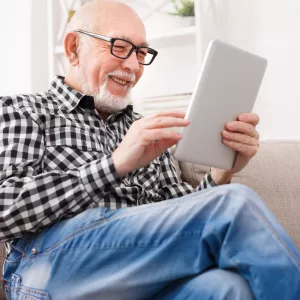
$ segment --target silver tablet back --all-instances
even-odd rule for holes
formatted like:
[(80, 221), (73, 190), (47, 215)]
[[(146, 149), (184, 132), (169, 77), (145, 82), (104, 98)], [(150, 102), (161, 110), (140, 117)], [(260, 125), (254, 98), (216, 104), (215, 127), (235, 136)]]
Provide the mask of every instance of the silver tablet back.
[(236, 156), (236, 152), (222, 143), (221, 133), (226, 122), (234, 120), (242, 113), (251, 112), (253, 108), (267, 65), (266, 59), (240, 49), (219, 40), (214, 40), (210, 44), (207, 50), (203, 64), (185, 118), (190, 120), (191, 124), (187, 127), (182, 129), (183, 139), (177, 144), (174, 155), (177, 160), (195, 163), (228, 170), (232, 168)]

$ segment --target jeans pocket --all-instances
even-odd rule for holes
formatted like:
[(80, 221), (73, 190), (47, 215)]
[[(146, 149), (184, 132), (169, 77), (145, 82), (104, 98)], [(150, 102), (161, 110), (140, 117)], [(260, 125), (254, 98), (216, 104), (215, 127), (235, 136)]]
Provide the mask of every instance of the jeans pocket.
[(11, 282), (7, 282), (4, 284), (4, 288), (7, 296), (9, 300), (49, 300), (51, 299), (48, 293), (44, 291), (28, 287), (21, 284), (21, 279), (18, 275), (12, 274), (11, 279), (12, 277)]

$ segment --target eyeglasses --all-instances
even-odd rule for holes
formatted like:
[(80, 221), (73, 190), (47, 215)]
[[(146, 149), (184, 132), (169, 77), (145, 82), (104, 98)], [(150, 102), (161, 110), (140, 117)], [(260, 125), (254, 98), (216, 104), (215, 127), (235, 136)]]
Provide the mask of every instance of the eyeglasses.
[(118, 58), (125, 59), (129, 58), (133, 51), (135, 51), (137, 56), (138, 63), (142, 65), (150, 65), (154, 60), (158, 53), (157, 51), (151, 48), (144, 46), (137, 46), (130, 42), (124, 39), (118, 38), (112, 38), (105, 36), (78, 29), (74, 31), (80, 33), (102, 40), (106, 41), (111, 43), (110, 51), (112, 55)]

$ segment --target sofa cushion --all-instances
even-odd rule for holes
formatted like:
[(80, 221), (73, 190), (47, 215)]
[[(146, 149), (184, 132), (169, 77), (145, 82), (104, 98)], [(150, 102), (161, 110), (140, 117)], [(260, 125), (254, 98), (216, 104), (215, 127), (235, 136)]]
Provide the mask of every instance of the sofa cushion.
[[(300, 250), (300, 141), (285, 141), (275, 140), (273, 141), (262, 141), (258, 153), (250, 162), (244, 170), (234, 176), (232, 182), (246, 185), (254, 190), (258, 193), (268, 206), (278, 218), (295, 242)], [(188, 182), (195, 187), (208, 169), (209, 168), (192, 164), (179, 162), (183, 180)]]

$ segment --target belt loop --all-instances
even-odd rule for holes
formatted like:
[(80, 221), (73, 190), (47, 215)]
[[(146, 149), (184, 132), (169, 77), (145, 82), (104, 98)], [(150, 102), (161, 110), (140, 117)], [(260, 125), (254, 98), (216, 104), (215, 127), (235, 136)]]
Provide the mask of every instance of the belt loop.
[(29, 248), (33, 241), (35, 236), (35, 234), (31, 233), (26, 233), (21, 237), (13, 240), (13, 241), (10, 246), (11, 248), (18, 252), (22, 255), (22, 257), (26, 256), (28, 248)]

